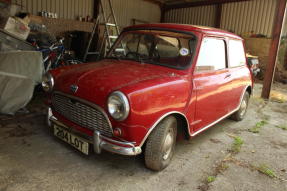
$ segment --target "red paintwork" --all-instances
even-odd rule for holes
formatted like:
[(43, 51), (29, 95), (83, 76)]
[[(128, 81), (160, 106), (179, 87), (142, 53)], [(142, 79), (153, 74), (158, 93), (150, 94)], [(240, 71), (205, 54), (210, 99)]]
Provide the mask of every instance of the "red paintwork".
[(170, 30), (173, 29), (173, 30), (191, 32), (198, 32), (202, 34), (207, 34), (213, 36), (222, 36), (236, 39), (240, 40), (244, 40), (242, 38), (232, 33), (219, 29), (210, 27), (202, 26), (191, 25), (181, 24), (172, 24), (167, 23), (163, 24), (145, 24), (134, 26), (126, 27), (125, 30), (127, 30), (135, 28), (141, 29), (142, 28), (158, 28)]
[[(213, 36), (225, 38), (227, 42), (229, 38), (241, 40), (241, 38), (231, 33), (216, 29), (186, 25), (166, 24), (148, 24), (129, 27), (125, 30), (131, 30), (134, 28), (152, 28), (171, 29), (181, 31), (191, 32), (197, 37), (198, 41), (194, 58), (191, 67), (185, 70), (178, 70), (165, 67), (148, 64), (141, 64), (137, 62), (122, 60), (121, 61), (105, 59), (99, 62), (60, 68), (51, 72), (55, 79), (55, 91), (60, 91), (86, 100), (95, 103), (107, 112), (107, 99), (110, 93), (117, 90), (123, 92), (128, 98), (131, 110), (127, 119), (121, 122), (116, 122), (113, 118), (109, 116), (113, 128), (118, 127), (122, 129), (122, 139), (134, 142), (139, 145), (152, 126), (164, 115), (169, 112), (179, 112), (186, 116), (189, 126), (190, 135), (201, 129), (237, 108), (240, 102), (240, 97), (247, 86), (252, 86), (251, 74), (247, 66), (236, 68), (229, 68), (220, 71), (205, 73), (195, 73), (194, 69), (196, 62), (202, 39), (205, 36)], [(92, 132), (71, 122), (54, 112), (54, 114), (60, 121), (85, 133), (92, 136)], [(70, 85), (75, 84), (79, 86), (78, 91), (74, 95), (70, 90)], [(230, 78), (226, 76), (230, 74)]]

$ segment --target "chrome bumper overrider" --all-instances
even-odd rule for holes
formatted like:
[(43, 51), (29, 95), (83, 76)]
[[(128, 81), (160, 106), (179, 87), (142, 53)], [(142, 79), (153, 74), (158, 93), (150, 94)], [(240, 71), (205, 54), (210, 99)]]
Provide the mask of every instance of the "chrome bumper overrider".
[[(93, 135), (92, 139), (85, 138), (86, 141), (93, 145), (93, 149), (95, 153), (100, 154), (102, 149), (110, 152), (122, 155), (133, 156), (140, 154), (142, 151), (141, 147), (135, 146), (134, 143), (129, 142), (117, 141), (107, 137), (101, 135), (99, 131), (94, 131), (94, 135)], [(48, 110), (48, 125), (49, 125), (55, 124), (63, 127), (70, 130), (67, 126), (60, 122), (57, 118), (53, 116), (50, 107)], [(118, 146), (121, 145), (123, 146)]]

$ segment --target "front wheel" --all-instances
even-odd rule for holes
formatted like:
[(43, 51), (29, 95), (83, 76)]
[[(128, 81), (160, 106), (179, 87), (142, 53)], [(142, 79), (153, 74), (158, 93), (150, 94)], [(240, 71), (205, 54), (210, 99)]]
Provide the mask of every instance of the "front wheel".
[(170, 163), (174, 153), (177, 133), (177, 121), (175, 117), (171, 116), (166, 118), (158, 124), (150, 135), (147, 141), (145, 149), (145, 161), (146, 167), (152, 170), (156, 171), (160, 171), (167, 167)]
[(231, 117), (232, 119), (236, 121), (240, 121), (243, 120), (247, 111), (248, 106), (249, 102), (249, 100), (250, 96), (248, 92), (245, 92), (245, 93), (242, 100), (240, 104), (239, 110), (236, 111)]

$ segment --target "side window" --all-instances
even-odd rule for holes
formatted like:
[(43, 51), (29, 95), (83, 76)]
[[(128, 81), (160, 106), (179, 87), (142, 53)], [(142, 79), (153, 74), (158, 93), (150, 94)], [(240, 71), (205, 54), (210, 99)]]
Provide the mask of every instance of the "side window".
[(202, 43), (199, 55), (197, 62), (196, 69), (197, 72), (206, 71), (211, 71), (218, 70), (226, 68), (226, 46), (224, 40), (213, 38), (205, 38), (202, 42)]
[(242, 41), (238, 40), (229, 40), (229, 52), (230, 64), (229, 62), (230, 67), (235, 67), (245, 65), (246, 61), (244, 50), (244, 47)]

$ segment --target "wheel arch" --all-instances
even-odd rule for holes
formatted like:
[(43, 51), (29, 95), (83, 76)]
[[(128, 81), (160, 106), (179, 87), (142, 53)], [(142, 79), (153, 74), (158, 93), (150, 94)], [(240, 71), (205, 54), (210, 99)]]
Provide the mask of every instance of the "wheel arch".
[(247, 86), (246, 91), (250, 94), (248, 95), (252, 95), (253, 91), (252, 87), (251, 86)]
[(190, 136), (189, 127), (189, 123), (187, 117), (182, 113), (177, 111), (174, 111), (166, 113), (159, 118), (152, 126), (147, 133), (143, 139), (140, 145), (138, 146), (142, 147), (145, 143), (151, 133), (161, 121), (170, 116), (174, 116), (176, 118), (178, 125), (177, 124), (177, 129), (178, 133), (182, 133), (186, 139), (187, 138)]

